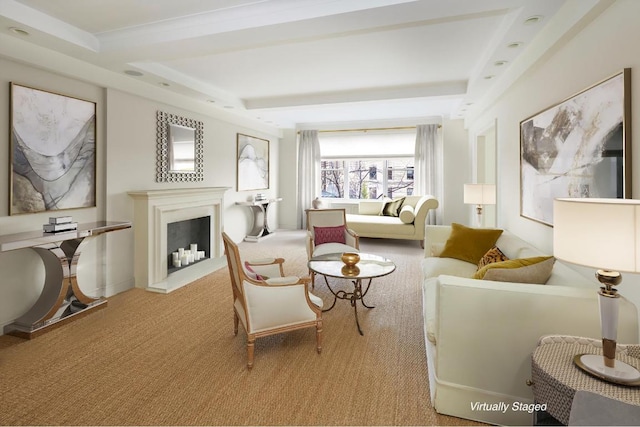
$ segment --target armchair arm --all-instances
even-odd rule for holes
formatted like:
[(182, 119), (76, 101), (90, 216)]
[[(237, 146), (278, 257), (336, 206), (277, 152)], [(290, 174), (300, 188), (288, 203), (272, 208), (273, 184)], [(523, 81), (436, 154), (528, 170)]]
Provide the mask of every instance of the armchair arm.
[(308, 259), (311, 259), (313, 253), (313, 249), (315, 245), (313, 233), (309, 230), (307, 230), (306, 235), (306, 248)]
[(281, 277), (272, 278), (265, 280), (265, 282), (270, 285), (286, 285), (303, 283), (305, 282), (301, 281), (299, 277), (295, 276), (285, 276)]
[(345, 228), (345, 244), (359, 250), (359, 237), (356, 232), (348, 228)]
[(256, 274), (266, 279), (267, 278), (281, 277), (284, 276), (283, 266), (284, 260), (283, 258), (270, 258), (268, 259), (264, 259), (250, 260), (245, 262), (246, 267)]

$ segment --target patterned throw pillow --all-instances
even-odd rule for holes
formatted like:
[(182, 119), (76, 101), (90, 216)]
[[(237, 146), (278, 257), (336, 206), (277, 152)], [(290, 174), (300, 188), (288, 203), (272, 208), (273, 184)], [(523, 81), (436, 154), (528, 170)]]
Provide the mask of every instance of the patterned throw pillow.
[(505, 255), (501, 251), (498, 247), (494, 246), (489, 250), (485, 253), (478, 263), (478, 267), (477, 270), (479, 270), (486, 265), (497, 262), (506, 261), (510, 259)]
[(394, 199), (393, 200), (386, 202), (381, 212), (382, 216), (387, 216), (398, 217), (403, 203), (405, 199), (404, 197), (400, 198)]
[(250, 262), (245, 261), (245, 272), (247, 276), (254, 280), (259, 280), (257, 281), (265, 280), (266, 278), (256, 273), (251, 267), (249, 263)]
[(326, 227), (318, 227), (314, 226), (314, 242), (316, 246), (326, 243), (339, 243), (346, 244), (345, 233), (345, 226), (341, 225), (342, 226)]

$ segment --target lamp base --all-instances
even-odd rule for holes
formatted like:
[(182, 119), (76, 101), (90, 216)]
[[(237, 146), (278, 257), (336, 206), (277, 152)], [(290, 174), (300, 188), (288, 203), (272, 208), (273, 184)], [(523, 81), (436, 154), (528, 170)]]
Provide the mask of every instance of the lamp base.
[(615, 360), (615, 364), (613, 368), (605, 366), (603, 355), (587, 354), (575, 355), (573, 360), (575, 365), (584, 371), (602, 380), (617, 384), (631, 386), (640, 386), (640, 371), (634, 367), (626, 363), (619, 360)]

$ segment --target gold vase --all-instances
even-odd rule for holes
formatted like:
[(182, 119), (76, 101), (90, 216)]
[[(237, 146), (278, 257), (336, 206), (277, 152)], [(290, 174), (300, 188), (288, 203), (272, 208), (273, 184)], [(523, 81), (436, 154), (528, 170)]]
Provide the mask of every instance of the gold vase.
[(345, 266), (349, 268), (354, 268), (356, 264), (360, 261), (360, 257), (358, 253), (354, 253), (346, 252), (342, 254), (341, 259)]

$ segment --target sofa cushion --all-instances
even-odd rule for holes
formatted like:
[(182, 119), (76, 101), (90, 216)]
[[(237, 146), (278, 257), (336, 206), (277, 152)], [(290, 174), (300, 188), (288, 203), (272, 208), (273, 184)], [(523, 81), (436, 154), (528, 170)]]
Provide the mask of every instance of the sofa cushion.
[(359, 235), (375, 235), (382, 232), (397, 235), (399, 239), (403, 236), (413, 236), (415, 232), (415, 228), (414, 224), (404, 224), (399, 217), (395, 217), (374, 215), (355, 215), (347, 214), (347, 226), (354, 229)]
[(518, 269), (522, 267), (530, 266), (547, 260), (554, 257), (548, 256), (539, 256), (537, 257), (526, 258), (516, 259), (511, 259), (506, 261), (498, 262), (486, 265), (477, 271), (472, 277), (475, 279), (484, 279), (488, 271), (492, 269)]
[(489, 280), (506, 282), (540, 284), (545, 284), (551, 276), (555, 261), (555, 258), (551, 257), (543, 261), (531, 265), (518, 268), (497, 268), (489, 269), (484, 276), (484, 280)]
[(414, 208), (410, 205), (403, 205), (399, 213), (399, 217), (402, 222), (406, 224), (410, 224), (414, 222), (415, 216)]
[(440, 256), (443, 258), (453, 258), (472, 263), (475, 267), (486, 252), (493, 247), (503, 231), (499, 229), (489, 229), (471, 228), (455, 223), (451, 223), (451, 233)]
[(476, 272), (476, 265), (467, 262), (452, 258), (427, 257), (423, 261), (423, 269), (424, 277), (427, 278), (437, 277), (441, 275), (448, 275), (469, 278)]
[(499, 238), (496, 243), (496, 245), (505, 255), (511, 259), (516, 259), (547, 255), (547, 254), (539, 250), (527, 242), (518, 237), (514, 234), (509, 232), (504, 232)]
[(382, 209), (384, 207), (385, 201), (383, 200), (361, 200), (358, 204), (358, 214), (361, 215), (377, 215), (375, 216), (381, 215)]
[(431, 257), (439, 257), (443, 250), (445, 245), (445, 243), (435, 243), (430, 246), (430, 250), (429, 253)]
[(381, 215), (386, 216), (398, 217), (403, 203), (405, 199), (404, 197), (400, 198), (394, 199), (385, 203), (384, 207), (382, 208)]
[(345, 227), (342, 225), (339, 226), (327, 227), (318, 227), (314, 226), (314, 243), (316, 246), (327, 243), (339, 243), (346, 244), (345, 231)]
[(499, 262), (509, 260), (509, 259), (496, 245), (486, 252), (480, 260), (477, 266), (478, 270), (487, 265), (491, 263)]

